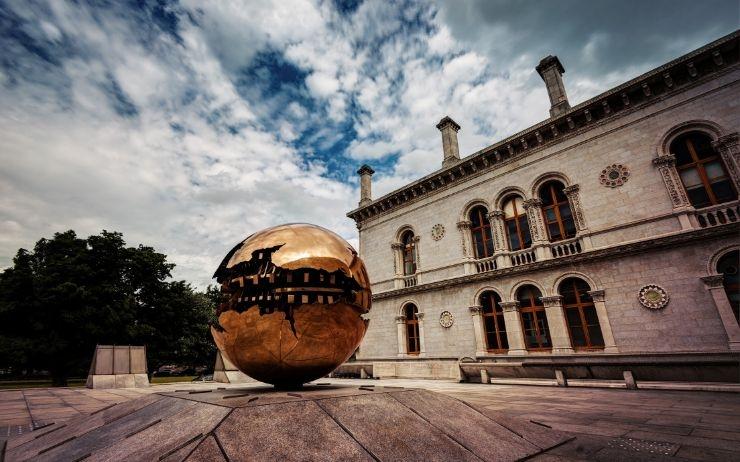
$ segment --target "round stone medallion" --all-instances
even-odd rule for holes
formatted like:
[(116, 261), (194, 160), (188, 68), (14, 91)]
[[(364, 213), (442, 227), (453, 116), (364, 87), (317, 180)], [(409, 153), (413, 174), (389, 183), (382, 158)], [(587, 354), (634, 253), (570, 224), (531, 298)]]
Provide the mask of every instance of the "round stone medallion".
[(448, 311), (444, 311), (440, 314), (440, 318), (439, 321), (441, 326), (445, 328), (447, 328), (451, 327), (454, 323), (454, 318), (453, 314)]
[(600, 181), (602, 185), (613, 188), (621, 186), (627, 181), (630, 175), (629, 169), (624, 164), (613, 164), (603, 169), (600, 175)]
[(432, 228), (431, 234), (433, 239), (436, 241), (442, 239), (445, 233), (445, 229), (443, 225), (441, 224), (435, 224)]
[(655, 310), (664, 308), (668, 304), (669, 300), (667, 292), (661, 287), (657, 285), (651, 284), (652, 285), (647, 285), (641, 288), (639, 292), (638, 298), (640, 302), (644, 307)]

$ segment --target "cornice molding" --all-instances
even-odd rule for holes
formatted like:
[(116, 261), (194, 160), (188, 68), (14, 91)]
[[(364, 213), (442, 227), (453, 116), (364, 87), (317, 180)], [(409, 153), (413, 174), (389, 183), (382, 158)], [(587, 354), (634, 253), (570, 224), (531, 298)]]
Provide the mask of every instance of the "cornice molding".
[(609, 122), (737, 69), (740, 31), (737, 31), (680, 57), (578, 105), (559, 116), (548, 119), (481, 150), (455, 163), (347, 213), (348, 217), (360, 223), (376, 216), (384, 215), (400, 206), (418, 201), (435, 191), (446, 189), (460, 183), (463, 178), (476, 176), (501, 167)]

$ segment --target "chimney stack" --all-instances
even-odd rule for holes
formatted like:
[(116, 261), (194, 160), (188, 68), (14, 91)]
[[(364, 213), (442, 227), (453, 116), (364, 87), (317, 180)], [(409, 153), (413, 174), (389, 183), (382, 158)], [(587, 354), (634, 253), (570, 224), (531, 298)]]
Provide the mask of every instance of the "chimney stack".
[(444, 155), (442, 164), (444, 168), (460, 160), (457, 133), (461, 127), (453, 120), (449, 116), (445, 116), (435, 127), (440, 130), (442, 137), (443, 151)]
[(549, 55), (541, 60), (536, 69), (539, 74), (545, 83), (551, 103), (550, 116), (553, 117), (563, 114), (570, 108), (562, 78), (562, 74), (565, 72), (563, 67), (557, 56)]
[(371, 194), (371, 176), (375, 173), (373, 169), (366, 164), (363, 164), (357, 172), (358, 175), (360, 175), (360, 189), (361, 195), (359, 203), (359, 206), (363, 206), (372, 201)]

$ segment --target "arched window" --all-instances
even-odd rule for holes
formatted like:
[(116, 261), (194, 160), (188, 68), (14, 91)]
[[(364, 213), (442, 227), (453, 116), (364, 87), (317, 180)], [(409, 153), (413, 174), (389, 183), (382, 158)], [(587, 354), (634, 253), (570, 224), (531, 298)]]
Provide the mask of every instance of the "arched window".
[(473, 240), (473, 245), (476, 259), (486, 258), (492, 256), (494, 247), (490, 223), (487, 217), (488, 210), (482, 206), (477, 206), (470, 211), (469, 217), (471, 222), (471, 232)]
[(564, 185), (558, 181), (549, 181), (543, 185), (539, 190), (539, 195), (542, 202), (542, 211), (550, 242), (554, 242), (576, 236), (576, 229), (569, 201), (564, 192)]
[(697, 132), (689, 132), (676, 138), (670, 145), (670, 151), (676, 158), (676, 167), (691, 203), (695, 208), (700, 208), (718, 204), (736, 199), (737, 194), (721, 158), (711, 145), (711, 138), (705, 134)]
[(526, 347), (529, 350), (536, 350), (551, 349), (552, 345), (549, 333), (549, 329), (544, 306), (541, 301), (541, 292), (535, 287), (530, 285), (526, 285), (517, 290), (517, 301), (519, 302)]
[(523, 199), (519, 196), (511, 196), (505, 200), (503, 208), (505, 224), (508, 240), (510, 250), (520, 250), (531, 246), (531, 236), (527, 216), (523, 206)]
[(419, 327), (417, 315), (418, 311), (416, 306), (410, 302), (404, 308), (404, 315), (405, 319), (404, 321), (406, 328), (407, 353), (411, 355), (418, 355), (420, 352), (420, 342)]
[(480, 302), (482, 306), (487, 349), (490, 352), (504, 352), (509, 349), (503, 310), (500, 305), (501, 301), (500, 295), (492, 291), (487, 291), (480, 295)]
[(604, 342), (596, 310), (592, 299), (588, 292), (590, 288), (586, 282), (577, 278), (568, 278), (559, 285), (559, 292), (563, 299), (563, 306), (573, 347), (577, 349), (604, 349)]
[(736, 250), (728, 253), (721, 257), (717, 264), (717, 272), (723, 275), (723, 283), (726, 294), (731, 305), (736, 319), (740, 323), (740, 278), (738, 271), (740, 253)]
[(404, 275), (411, 275), (416, 273), (415, 243), (413, 231), (409, 230), (402, 235), (402, 241), (403, 265)]

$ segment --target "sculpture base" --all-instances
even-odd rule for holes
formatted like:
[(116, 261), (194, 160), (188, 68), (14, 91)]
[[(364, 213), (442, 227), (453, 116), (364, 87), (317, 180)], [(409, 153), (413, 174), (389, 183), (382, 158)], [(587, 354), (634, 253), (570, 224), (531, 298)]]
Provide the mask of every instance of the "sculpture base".
[(275, 391), (272, 387), (191, 390), (152, 394), (9, 439), (5, 457), (6, 461), (39, 460), (124, 460), (211, 461), (248, 460), (414, 460), (437, 461), (464, 460), (517, 460), (530, 457), (570, 440), (570, 436), (528, 421), (506, 417), (494, 411), (480, 409), (446, 395), (425, 390), (367, 386), (356, 387), (309, 385), (296, 392)]

